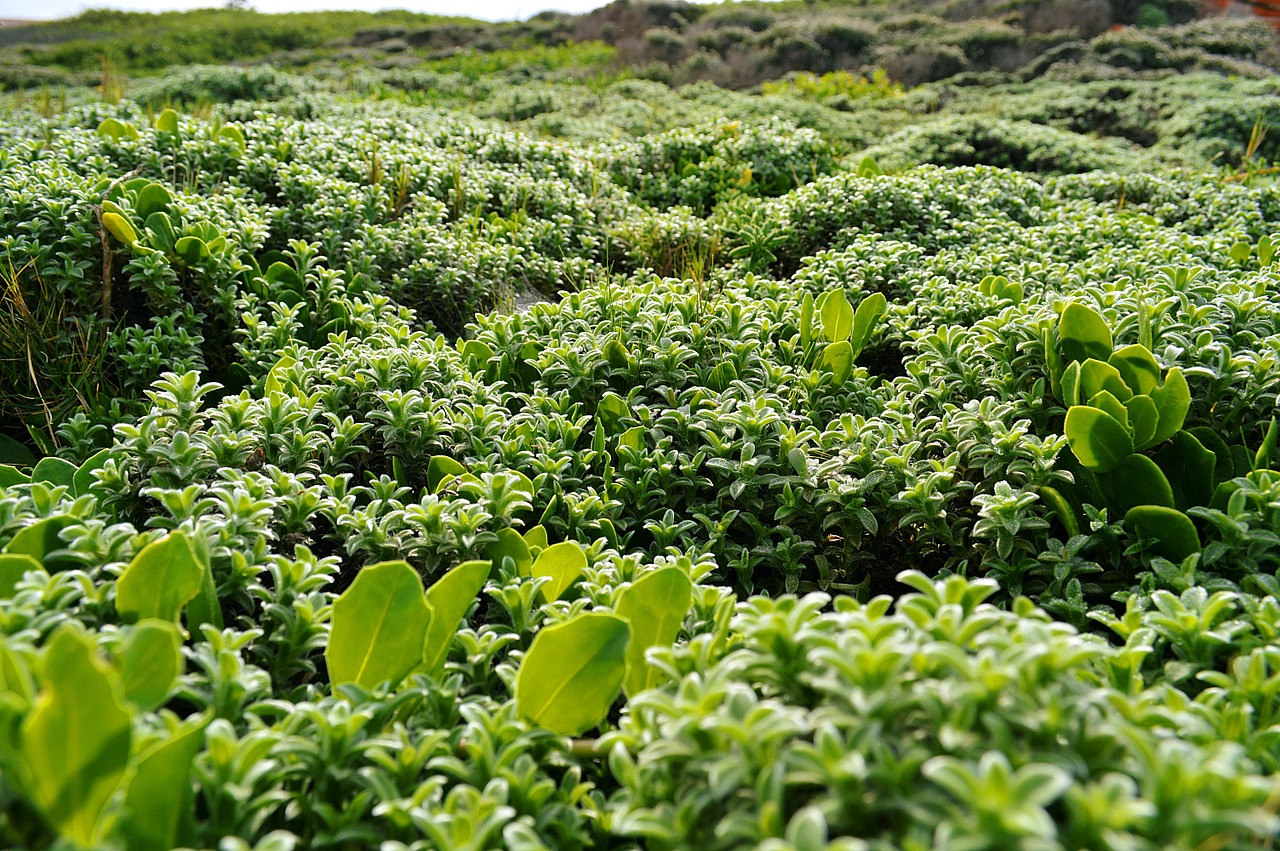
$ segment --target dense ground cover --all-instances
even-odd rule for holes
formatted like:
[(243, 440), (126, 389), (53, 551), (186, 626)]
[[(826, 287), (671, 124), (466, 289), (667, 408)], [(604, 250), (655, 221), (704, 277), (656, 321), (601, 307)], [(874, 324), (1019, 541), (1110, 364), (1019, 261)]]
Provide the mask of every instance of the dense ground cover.
[[(26, 848), (403, 848), (1128, 849), (1269, 847), (1280, 831), (1280, 250), (1280, 188), (1269, 176), (1274, 81), (1195, 74), (1116, 75), (1091, 83), (955, 80), (905, 92), (876, 77), (789, 78), (763, 96), (644, 80), (563, 80), (574, 52), (531, 69), (472, 75), (469, 67), (363, 71), (342, 83), (267, 69), (193, 68), (145, 81), (120, 103), (17, 101), (0, 120), (0, 427), (0, 844)], [(161, 109), (197, 87), (204, 104)]]

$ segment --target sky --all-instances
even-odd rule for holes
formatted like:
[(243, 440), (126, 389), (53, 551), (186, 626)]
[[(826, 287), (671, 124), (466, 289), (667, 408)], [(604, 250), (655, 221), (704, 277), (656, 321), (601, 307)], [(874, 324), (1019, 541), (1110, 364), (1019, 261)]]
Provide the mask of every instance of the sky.
[[(258, 11), (270, 13), (332, 9), (356, 9), (373, 11), (389, 8), (397, 8), (426, 13), (461, 15), (492, 20), (523, 19), (547, 9), (575, 12), (585, 12), (606, 4), (609, 0), (250, 0), (250, 6)], [(224, 4), (218, 0), (60, 0), (0, 0), (0, 18), (30, 18), (51, 19), (72, 16), (88, 8), (107, 8), (136, 11), (163, 11), (213, 7)]]

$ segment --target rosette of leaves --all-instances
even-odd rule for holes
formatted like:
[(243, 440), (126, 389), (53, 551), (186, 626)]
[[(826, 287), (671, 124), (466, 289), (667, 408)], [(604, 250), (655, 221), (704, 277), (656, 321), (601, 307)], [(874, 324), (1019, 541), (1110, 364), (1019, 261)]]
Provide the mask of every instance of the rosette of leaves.
[(158, 253), (164, 255), (172, 264), (188, 268), (199, 266), (213, 255), (223, 253), (229, 247), (226, 239), (209, 223), (184, 223), (180, 214), (172, 205), (172, 196), (164, 186), (143, 178), (137, 178), (108, 188), (102, 204), (102, 225), (110, 234), (136, 254)]
[[(1177, 366), (1163, 371), (1148, 348), (1140, 343), (1115, 348), (1109, 326), (1096, 310), (1075, 302), (1062, 311), (1055, 339), (1048, 344), (1054, 390), (1067, 408), (1064, 431), (1075, 459), (1088, 475), (1085, 484), (1112, 513), (1122, 516), (1130, 534), (1155, 541), (1153, 552), (1177, 562), (1202, 549), (1199, 533), (1187, 510), (1214, 503), (1217, 488), (1267, 462), (1276, 439), (1274, 423), (1262, 448), (1250, 458), (1241, 446), (1233, 450), (1218, 433), (1209, 427), (1183, 428), (1192, 399), (1185, 377)], [(1047, 487), (1044, 494), (1075, 533), (1075, 514), (1058, 491)]]

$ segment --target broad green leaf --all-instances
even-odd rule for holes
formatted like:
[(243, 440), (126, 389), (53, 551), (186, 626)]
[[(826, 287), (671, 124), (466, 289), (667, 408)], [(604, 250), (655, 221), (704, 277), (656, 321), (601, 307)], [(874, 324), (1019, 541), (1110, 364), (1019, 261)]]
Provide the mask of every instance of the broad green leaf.
[(707, 386), (718, 392), (722, 392), (728, 388), (737, 377), (736, 368), (732, 361), (722, 361), (711, 370), (707, 380)]
[(268, 394), (272, 392), (284, 392), (295, 388), (294, 381), (287, 375), (297, 364), (297, 360), (289, 356), (283, 356), (269, 371), (264, 381), (264, 389)]
[(209, 248), (203, 240), (195, 236), (185, 236), (175, 241), (174, 252), (182, 262), (189, 266), (195, 266), (207, 260), (210, 256)]
[(524, 541), (528, 545), (530, 549), (536, 548), (544, 550), (548, 547), (548, 538), (546, 528), (542, 525), (538, 525), (533, 527), (523, 534)]
[(1251, 244), (1243, 239), (1234, 243), (1229, 250), (1228, 254), (1231, 260), (1240, 263), (1246, 263), (1250, 256), (1252, 251)]
[(1157, 505), (1173, 508), (1175, 504), (1173, 491), (1167, 478), (1158, 465), (1148, 457), (1138, 454), (1133, 454), (1124, 459), (1109, 473), (1099, 475), (1100, 484), (1105, 480), (1109, 507), (1118, 515), (1123, 515), (1131, 508), (1141, 505)]
[(606, 391), (601, 397), (596, 409), (596, 418), (608, 434), (615, 434), (621, 430), (623, 422), (631, 416), (630, 408), (626, 401), (611, 391)]
[[(0, 638), (0, 697), (6, 694), (16, 697), (19, 703), (25, 709), (35, 693), (35, 683), (30, 671), (22, 657), (16, 653)], [(6, 742), (0, 743), (0, 755), (7, 755), (13, 752), (9, 745), (14, 743)]]
[(887, 311), (887, 300), (883, 293), (875, 292), (862, 299), (855, 312), (850, 338), (854, 353), (854, 359), (858, 356), (872, 336), (877, 320)]
[(370, 689), (385, 680), (397, 683), (422, 661), (424, 642), (432, 616), (419, 576), (405, 561), (392, 561), (364, 567), (352, 584), (333, 604), (330, 634), (325, 656), (332, 686), (352, 682)]
[(1161, 370), (1150, 351), (1146, 347), (1136, 344), (1132, 344), (1116, 350), (1108, 359), (1108, 363), (1117, 369), (1123, 380), (1134, 394), (1148, 395), (1160, 384)]
[(235, 146), (239, 153), (244, 154), (247, 146), (246, 140), (243, 133), (239, 127), (235, 125), (227, 125), (220, 128), (215, 136), (215, 140), (221, 142), (228, 142)]
[(866, 154), (859, 163), (856, 174), (860, 178), (872, 178), (880, 176), (884, 174), (883, 170), (872, 156)]
[(1108, 391), (1104, 390), (1092, 396), (1088, 401), (1088, 406), (1104, 411), (1111, 416), (1128, 430), (1130, 426), (1128, 419), (1128, 410), (1124, 404)]
[(1151, 441), (1151, 446), (1163, 442), (1181, 429), (1190, 407), (1191, 398), (1190, 391), (1185, 378), (1177, 367), (1173, 367), (1166, 374), (1164, 383), (1149, 394), (1156, 406), (1159, 416), (1157, 430)]
[(167, 108), (161, 112), (155, 121), (155, 129), (163, 133), (177, 135), (179, 127), (179, 116), (177, 112), (171, 108)]
[(36, 462), (35, 457), (27, 447), (18, 441), (6, 435), (0, 434), (0, 464), (19, 466), (33, 466)]
[(71, 627), (62, 627), (51, 638), (43, 654), (43, 687), (22, 727), (21, 756), (31, 783), (27, 794), (59, 836), (81, 847), (98, 847), (109, 826), (103, 816), (107, 804), (126, 777), (130, 763), (131, 720), (121, 703), (112, 670), (95, 655), (90, 639)]
[(184, 665), (181, 651), (182, 637), (177, 627), (171, 621), (149, 618), (136, 623), (129, 634), (118, 657), (118, 664), (123, 697), (135, 706), (139, 712), (151, 712), (164, 704), (176, 685)]
[(437, 455), (432, 457), (428, 463), (427, 476), (428, 490), (433, 493), (437, 493), (442, 481), (447, 477), (455, 477), (464, 475), (466, 471), (465, 467), (453, 458), (446, 456)]
[(1124, 381), (1118, 369), (1110, 364), (1099, 360), (1090, 358), (1080, 363), (1080, 391), (1082, 398), (1089, 399), (1103, 391), (1110, 392), (1119, 402), (1127, 401), (1134, 393)]
[(446, 573), (426, 591), (426, 598), (432, 610), (432, 618), (424, 640), (423, 661), (426, 673), (437, 678), (444, 667), (450, 645), (461, 621), (482, 590), (490, 574), (492, 562), (487, 560), (463, 562)]
[(807, 349), (813, 340), (813, 320), (815, 310), (813, 292), (806, 291), (801, 304), (800, 327), (800, 341), (802, 349)]
[(118, 141), (125, 139), (137, 139), (139, 135), (137, 129), (131, 125), (110, 117), (101, 121), (96, 130), (97, 134), (102, 138)]
[(217, 595), (216, 587), (212, 574), (210, 557), (205, 539), (201, 536), (191, 538), (192, 548), (201, 571), (200, 587), (195, 596), (186, 606), (186, 627), (195, 634), (201, 625), (209, 624), (220, 630), (224, 625), (220, 601)]
[(75, 465), (61, 458), (50, 456), (42, 459), (34, 467), (31, 474), (32, 481), (46, 482), (55, 486), (67, 487), (70, 491), (73, 487), (74, 477), (77, 469)]
[(1154, 445), (1153, 439), (1158, 425), (1159, 415), (1154, 402), (1146, 395), (1135, 395), (1124, 403), (1127, 413), (1128, 425), (1133, 436), (1136, 451), (1140, 452)]
[(1067, 413), (1064, 428), (1072, 452), (1084, 467), (1094, 472), (1101, 473), (1109, 472), (1124, 458), (1133, 453), (1133, 443), (1127, 429), (1111, 415), (1096, 408), (1085, 406), (1072, 406)]
[(112, 212), (103, 212), (102, 217), (103, 228), (120, 242), (131, 246), (137, 243), (138, 235), (131, 223), (122, 215)]
[(632, 697), (657, 683), (659, 679), (658, 672), (645, 661), (645, 650), (657, 646), (668, 647), (676, 641), (684, 619), (692, 603), (692, 581), (679, 567), (666, 567), (642, 577), (620, 594), (615, 610), (617, 615), (627, 620), (631, 627), (631, 640), (627, 655), (627, 675), (623, 685), (626, 696)]
[(17, 584), (27, 572), (45, 572), (39, 561), (27, 554), (7, 554), (0, 554), (0, 600), (12, 598), (16, 591)]
[(521, 664), (515, 687), (518, 712), (522, 718), (563, 735), (578, 735), (604, 718), (622, 686), (626, 671), (627, 650), (630, 640), (630, 627), (621, 617), (603, 613), (588, 613), (540, 631), (535, 637)]
[(155, 247), (166, 253), (173, 252), (177, 239), (171, 220), (166, 212), (156, 212), (145, 218), (145, 226), (152, 235)]
[(1142, 505), (1130, 509), (1124, 517), (1125, 526), (1135, 535), (1157, 541), (1153, 549), (1156, 554), (1179, 563), (1192, 554), (1200, 551), (1201, 543), (1195, 526), (1187, 515), (1175, 509), (1162, 506)]
[(611, 339), (603, 347), (602, 353), (607, 363), (618, 369), (628, 369), (630, 362), (630, 355), (624, 344), (617, 339)]
[(202, 720), (147, 748), (140, 756), (125, 796), (125, 805), (130, 814), (122, 828), (128, 851), (160, 851), (189, 846), (191, 829), (194, 823), (194, 790), (191, 780), (191, 771), (194, 760), (204, 741), (206, 722)]
[(843, 385), (852, 373), (854, 357), (853, 347), (846, 339), (838, 342), (828, 344), (824, 349), (822, 363), (824, 368), (832, 373), (833, 381), (836, 386)]
[(3, 549), (4, 553), (29, 555), (49, 569), (47, 554), (64, 547), (60, 536), (61, 531), (77, 522), (76, 518), (69, 515), (56, 515), (38, 521), (20, 530)]
[(1080, 371), (1081, 365), (1079, 361), (1072, 361), (1063, 369), (1060, 380), (1060, 398), (1068, 408), (1083, 402), (1080, 386)]
[(509, 557), (513, 560), (519, 576), (530, 576), (533, 560), (529, 546), (519, 532), (512, 528), (508, 527), (497, 531), (497, 540), (486, 549), (486, 556), (491, 562), (494, 568), (500, 569), (504, 558)]
[(1111, 355), (1113, 348), (1113, 339), (1108, 325), (1103, 317), (1093, 308), (1077, 303), (1071, 303), (1066, 306), (1059, 321), (1058, 332), (1062, 357), (1068, 363), (1073, 360), (1084, 361), (1090, 358), (1105, 362)]
[(166, 188), (158, 183), (150, 183), (138, 193), (134, 206), (135, 213), (141, 220), (145, 221), (154, 213), (163, 212), (167, 210), (172, 202), (172, 197)]
[(196, 596), (200, 589), (202, 580), (202, 567), (198, 561), (191, 539), (186, 533), (178, 531), (148, 545), (136, 555), (118, 579), (116, 586), (116, 609), (125, 620), (138, 620), (156, 618), (176, 623), (184, 606)]
[(827, 342), (833, 343), (848, 340), (853, 328), (854, 316), (854, 310), (849, 303), (843, 289), (828, 292), (821, 306), (820, 313), (823, 335)]
[(1186, 431), (1179, 431), (1156, 453), (1154, 459), (1166, 476), (1173, 490), (1176, 507), (1184, 510), (1189, 507), (1206, 505), (1211, 501), (1216, 486), (1215, 471), (1217, 456), (1203, 446), (1195, 436)]
[(623, 432), (619, 437), (617, 445), (629, 447), (638, 451), (643, 450), (644, 444), (644, 437), (646, 430), (643, 426), (635, 426)]
[(30, 476), (21, 472), (15, 467), (8, 465), (0, 465), (0, 487), (11, 487), (17, 485), (26, 484), (30, 482)]
[(94, 473), (103, 467), (111, 454), (111, 450), (103, 449), (86, 460), (76, 471), (73, 476), (73, 493), (77, 496), (82, 496), (88, 494), (97, 481)]
[(587, 566), (586, 555), (580, 545), (572, 541), (566, 541), (545, 548), (534, 561), (530, 572), (533, 577), (550, 576), (552, 581), (542, 586), (540, 590), (544, 603), (559, 599)]
[(486, 368), (490, 359), (494, 356), (493, 350), (482, 342), (475, 340), (468, 340), (462, 346), (460, 353), (471, 369), (478, 372)]
[[(1237, 474), (1231, 448), (1216, 430), (1207, 426), (1200, 426), (1187, 430), (1203, 447), (1213, 453), (1215, 457), (1213, 476), (1213, 483), (1215, 487), (1220, 483), (1234, 478)], [(1239, 474), (1244, 475), (1248, 470), (1241, 470)]]

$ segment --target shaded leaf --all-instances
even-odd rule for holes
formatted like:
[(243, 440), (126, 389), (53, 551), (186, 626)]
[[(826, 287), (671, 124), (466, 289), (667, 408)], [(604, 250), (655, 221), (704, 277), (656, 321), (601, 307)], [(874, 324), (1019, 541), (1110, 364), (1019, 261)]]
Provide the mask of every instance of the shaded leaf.
[(576, 735), (601, 721), (621, 689), (626, 671), (627, 650), (630, 640), (630, 628), (626, 621), (614, 614), (588, 613), (540, 631), (535, 637), (521, 664), (515, 688), (518, 711), (522, 718), (565, 735)]

